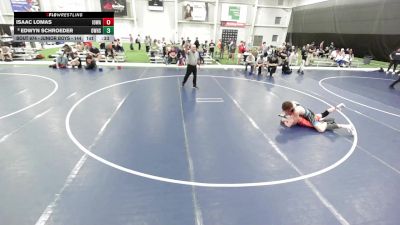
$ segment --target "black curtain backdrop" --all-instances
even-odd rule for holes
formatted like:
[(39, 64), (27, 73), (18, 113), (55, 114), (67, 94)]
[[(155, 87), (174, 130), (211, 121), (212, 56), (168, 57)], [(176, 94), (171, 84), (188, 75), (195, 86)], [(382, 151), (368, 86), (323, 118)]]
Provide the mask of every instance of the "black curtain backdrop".
[(326, 47), (330, 42), (334, 42), (336, 47), (341, 48), (350, 48), (354, 49), (356, 57), (371, 56), (375, 59), (385, 61), (389, 60), (389, 54), (400, 47), (400, 0), (358, 0), (354, 1), (344, 0), (329, 0), (324, 2), (303, 6), (293, 8), (292, 14), (287, 37), (287, 42), (291, 42), (293, 45), (300, 46), (313, 42), (318, 45), (323, 40)]
[(322, 33), (288, 33), (287, 37), (287, 41), (297, 46), (302, 46), (309, 43), (314, 42), (318, 46), (324, 40), (324, 47), (329, 45), (333, 41), (336, 48), (352, 48), (354, 52), (356, 57), (372, 56), (375, 60), (388, 61), (389, 59), (389, 54), (396, 49), (400, 47), (400, 35), (384, 35), (362, 34), (344, 34)]

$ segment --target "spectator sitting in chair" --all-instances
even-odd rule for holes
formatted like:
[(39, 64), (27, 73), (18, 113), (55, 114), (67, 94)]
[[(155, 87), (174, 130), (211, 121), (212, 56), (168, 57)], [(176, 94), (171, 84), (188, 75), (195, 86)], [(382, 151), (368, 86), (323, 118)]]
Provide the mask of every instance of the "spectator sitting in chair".
[(160, 51), (159, 47), (157, 43), (157, 42), (156, 38), (151, 46), (150, 53), (151, 58), (152, 57), (155, 57), (159, 52)]
[(55, 61), (56, 63), (52, 65), (51, 65), (48, 67), (60, 69), (67, 68), (68, 63), (68, 59), (65, 53), (62, 54), (56, 57), (56, 61)]
[(250, 66), (250, 70), (249, 75), (253, 74), (253, 72), (255, 65), (255, 58), (253, 54), (249, 54), (246, 59), (245, 66), (245, 71), (247, 71), (247, 67)]
[(0, 59), (4, 61), (12, 61), (12, 55), (10, 47), (6, 46), (2, 46), (4, 47), (1, 47), (0, 52)]
[(258, 75), (261, 75), (262, 71), (262, 67), (263, 68), (265, 64), (264, 58), (263, 54), (262, 56), (261, 54), (257, 60), (257, 65), (256, 65), (258, 69)]
[(117, 52), (124, 52), (124, 49), (120, 41), (120, 39), (116, 39), (114, 46), (114, 50)]
[(268, 61), (267, 66), (268, 72), (270, 75), (271, 78), (274, 72), (275, 74), (278, 64), (278, 59), (276, 55), (274, 53), (272, 56), (268, 58)]
[(343, 47), (340, 52), (337, 55), (335, 59), (335, 63), (336, 62), (338, 67), (343, 67), (343, 64), (344, 66), (346, 62), (345, 57), (345, 53)]
[(106, 49), (105, 54), (105, 61), (108, 62), (108, 59), (111, 57), (113, 63), (115, 59), (115, 54), (114, 50), (112, 46), (112, 44), (109, 44)]
[(86, 58), (86, 65), (85, 69), (95, 69), (96, 67), (96, 61), (93, 56), (92, 57), (89, 53)]

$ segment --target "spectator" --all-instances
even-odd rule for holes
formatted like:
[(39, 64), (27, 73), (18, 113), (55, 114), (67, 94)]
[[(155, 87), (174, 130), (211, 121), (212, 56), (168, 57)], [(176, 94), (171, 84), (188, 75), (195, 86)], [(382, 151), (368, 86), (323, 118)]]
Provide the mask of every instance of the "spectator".
[[(150, 55), (152, 57), (154, 57), (159, 54), (160, 50), (158, 43), (156, 39), (154, 39), (152, 46), (151, 44)], [(146, 47), (147, 49), (147, 46)]]
[(13, 57), (12, 59), (12, 55), (10, 47), (6, 46), (4, 46), (0, 48), (0, 59), (4, 61), (12, 61)]
[(115, 43), (113, 44), (115, 44), (114, 48), (116, 52), (124, 52), (124, 49), (122, 44), (121, 43), (120, 39), (116, 39)]
[(262, 49), (260, 49), (262, 52), (264, 58), (266, 58), (268, 56), (268, 52), (269, 48), (266, 43), (267, 42), (263, 42), (261, 47), (260, 48)]
[(145, 39), (146, 53), (149, 53), (151, 44), (151, 40), (150, 36), (146, 36)]
[(334, 45), (334, 41), (333, 43), (332, 41), (329, 47), (330, 52), (337, 50), (336, 49)]
[(258, 75), (261, 75), (262, 71), (262, 67), (263, 68), (265, 64), (264, 57), (265, 56), (261, 55), (260, 56), (257, 61), (257, 65), (256, 65), (258, 69)]
[(112, 44), (109, 44), (106, 49), (105, 52), (105, 60), (107, 63), (109, 59), (111, 56), (112, 62), (116, 62), (113, 60), (115, 60), (115, 56), (114, 47), (113, 49)]
[(240, 64), (242, 59), (245, 61), (246, 60), (242, 58), (244, 53), (246, 52), (246, 50), (245, 43), (242, 41), (241, 41), (238, 47), (238, 60), (237, 64)]
[(141, 48), (141, 38), (139, 33), (135, 41), (138, 45), (138, 49), (140, 52)]
[(340, 52), (337, 55), (335, 59), (335, 63), (336, 62), (338, 67), (344, 67), (342, 66), (346, 63), (345, 58), (345, 53), (343, 47)]
[(180, 42), (182, 48), (183, 46), (184, 48), (185, 42), (185, 40), (182, 36), (181, 39), (181, 44)]
[(292, 46), (289, 50), (289, 63), (290, 67), (292, 65), (297, 65), (298, 57), (298, 55), (297, 50), (295, 46)]
[(82, 63), (80, 58), (77, 52), (75, 52), (74, 51), (73, 56), (70, 63), (73, 69), (74, 68), (76, 67), (80, 69), (82, 68)]
[(101, 42), (100, 41), (99, 48), (104, 50), (106, 47), (105, 48), (106, 44), (105, 42)]
[(49, 66), (49, 67), (54, 68), (60, 69), (67, 68), (68, 63), (68, 59), (65, 53), (62, 53), (62, 54), (56, 57), (56, 61), (55, 64)]
[(214, 53), (215, 43), (214, 45), (213, 40), (211, 40), (209, 46), (209, 52), (211, 56), (211, 58), (214, 58)]
[(85, 69), (95, 69), (96, 67), (96, 61), (94, 57), (90, 55), (87, 55), (86, 60), (86, 65)]
[(194, 44), (195, 45), (198, 50), (200, 45), (198, 38), (197, 36), (195, 41)]
[(134, 50), (134, 42), (132, 34), (129, 34), (130, 46), (130, 50)]
[(95, 47), (91, 47), (90, 49), (89, 47), (89, 51), (88, 54), (92, 56), (92, 57), (98, 59), (98, 61), (101, 57), (101, 55), (99, 49)]
[[(76, 46), (75, 47), (78, 52), (82, 52), (84, 50), (84, 46), (82, 42), (77, 42)], [(101, 46), (101, 43), (100, 44)]]
[(164, 37), (163, 37), (161, 42), (161, 46), (163, 57), (165, 58), (167, 54), (167, 44)]
[(308, 45), (307, 46), (308, 53), (306, 61), (306, 65), (305, 63), (306, 66), (310, 65), (313, 61), (314, 55), (316, 51), (316, 48), (313, 41), (312, 44)]
[(339, 50), (333, 50), (330, 54), (329, 58), (334, 61), (335, 61), (336, 58), (338, 54)]
[(217, 45), (217, 47), (219, 51), (219, 58), (222, 59), (223, 59), (224, 52), (223, 50), (224, 46), (224, 42), (223, 44), (221, 39), (219, 39)]
[(71, 56), (72, 58), (72, 48), (67, 44), (65, 44), (62, 48), (63, 51), (67, 58)]
[(267, 66), (268, 72), (270, 75), (271, 78), (272, 76), (276, 71), (278, 64), (278, 59), (276, 55), (272, 55), (268, 60), (268, 62)]
[(177, 52), (175, 48), (172, 48), (168, 53), (168, 58), (167, 63), (170, 64), (177, 64), (178, 62)]
[(305, 64), (307, 60), (308, 53), (306, 45), (305, 47), (304, 45), (301, 51), (302, 61), (300, 66), (297, 72), (298, 73), (302, 75), (304, 74), (304, 70)]
[(289, 63), (287, 59), (285, 59), (282, 64), (282, 73), (285, 74), (290, 74), (292, 73), (292, 69), (290, 69)]
[(228, 47), (229, 55), (229, 59), (233, 60), (231, 61), (233, 62), (235, 58), (234, 56), (236, 51), (236, 44), (234, 40), (231, 40), (231, 41)]
[(245, 64), (245, 70), (247, 73), (247, 67), (250, 66), (250, 70), (249, 75), (253, 74), (253, 72), (255, 65), (255, 58), (253, 54), (249, 54), (246, 59)]
[(203, 48), (203, 51), (205, 55), (208, 51), (209, 45), (207, 40), (206, 40), (202, 48)]

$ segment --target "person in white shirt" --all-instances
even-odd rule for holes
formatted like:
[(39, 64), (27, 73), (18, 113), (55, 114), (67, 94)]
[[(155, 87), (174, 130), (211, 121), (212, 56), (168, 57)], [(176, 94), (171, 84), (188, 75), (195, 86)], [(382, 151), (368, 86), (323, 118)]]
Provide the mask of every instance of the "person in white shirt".
[(200, 57), (198, 52), (197, 51), (196, 45), (192, 45), (190, 50), (186, 52), (186, 56), (187, 70), (182, 83), (182, 86), (183, 88), (188, 79), (191, 73), (192, 74), (193, 72), (193, 88), (198, 88), (197, 83), (197, 65), (200, 65)]
[(263, 54), (262, 56), (261, 54), (257, 60), (256, 65), (256, 66), (258, 69), (258, 75), (261, 75), (262, 71), (262, 69), (265, 65), (265, 62)]
[(249, 54), (246, 58), (245, 67), (245, 71), (247, 71), (247, 67), (250, 66), (250, 70), (249, 74), (250, 76), (253, 72), (255, 64), (255, 58), (253, 54)]

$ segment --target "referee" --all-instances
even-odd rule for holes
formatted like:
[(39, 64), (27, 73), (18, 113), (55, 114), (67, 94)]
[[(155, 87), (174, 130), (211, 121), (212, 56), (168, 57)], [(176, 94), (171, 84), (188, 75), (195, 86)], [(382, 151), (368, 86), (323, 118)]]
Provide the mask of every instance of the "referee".
[(190, 50), (187, 53), (186, 57), (187, 69), (184, 79), (182, 83), (182, 87), (184, 87), (185, 84), (191, 73), (193, 73), (193, 88), (198, 88), (197, 85), (196, 81), (197, 79), (197, 65), (200, 65), (200, 58), (199, 54), (196, 50), (196, 45), (192, 45)]

